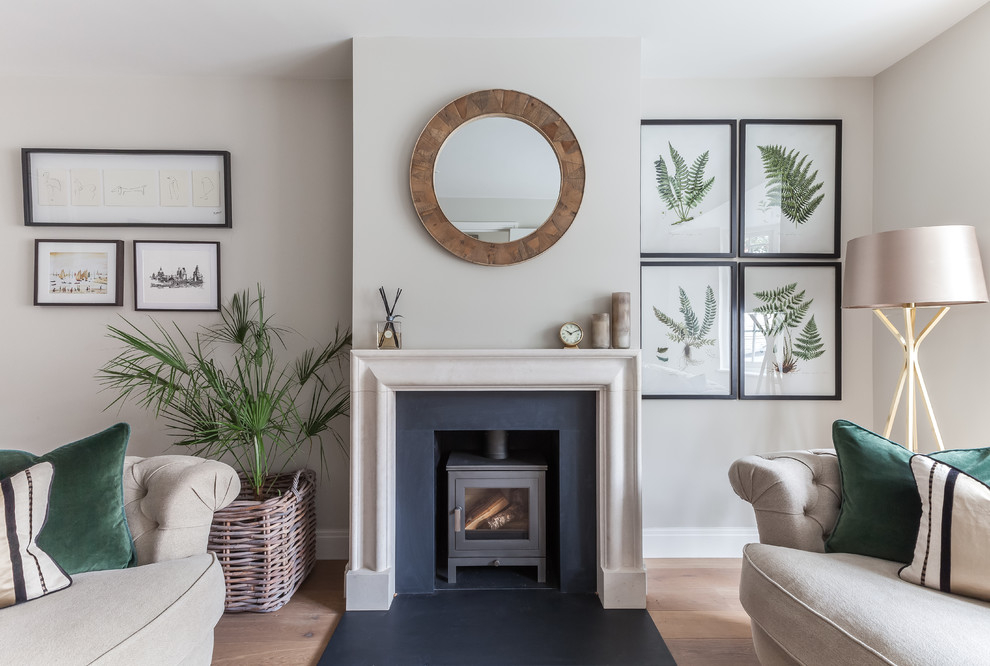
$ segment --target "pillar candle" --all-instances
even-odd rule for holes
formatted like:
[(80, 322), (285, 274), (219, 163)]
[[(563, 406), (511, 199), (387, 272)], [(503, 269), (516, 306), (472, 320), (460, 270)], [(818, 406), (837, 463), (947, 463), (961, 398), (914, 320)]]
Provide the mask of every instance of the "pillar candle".
[(612, 297), (611, 330), (611, 335), (612, 347), (618, 349), (626, 349), (630, 347), (630, 292), (613, 292)]
[(610, 315), (607, 313), (598, 313), (591, 316), (590, 346), (595, 349), (608, 349), (610, 345)]

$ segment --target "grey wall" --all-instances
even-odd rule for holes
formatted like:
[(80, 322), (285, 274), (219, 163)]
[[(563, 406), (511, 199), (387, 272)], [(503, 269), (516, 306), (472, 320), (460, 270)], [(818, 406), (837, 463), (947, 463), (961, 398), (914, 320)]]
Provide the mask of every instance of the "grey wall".
[[(220, 240), (223, 296), (260, 282), (266, 289), (271, 310), (302, 335), (292, 343), (295, 350), (323, 341), (336, 323), (350, 324), (350, 173), (350, 82), (168, 78), (123, 79), (107, 77), (87, 79), (0, 78), (0, 255), (3, 364), (0, 373), (0, 420), (4, 425), (3, 447), (42, 452), (92, 433), (123, 419), (134, 428), (128, 452), (137, 456), (173, 451), (161, 425), (135, 406), (104, 413), (110, 394), (100, 393), (93, 374), (116, 350), (105, 336), (105, 327), (122, 316), (147, 326), (146, 314), (133, 311), (132, 240)], [(232, 154), (233, 229), (196, 229), (74, 228), (25, 227), (23, 223), (20, 156), (21, 147), (173, 149), (228, 149)], [(40, 239), (125, 239), (125, 307), (36, 307), (32, 305), (33, 242)], [(320, 487), (319, 527), (341, 538), (347, 525), (346, 461), (331, 442), (327, 448), (332, 477)], [(216, 320), (216, 314), (178, 312), (160, 314), (160, 320), (178, 322), (186, 331)]]
[[(990, 218), (986, 195), (988, 178), (987, 155), (990, 150), (990, 124), (987, 119), (990, 95), (990, 5), (981, 9), (875, 78), (875, 230), (950, 224), (975, 225), (985, 269), (990, 269)], [(990, 305), (956, 306), (933, 331), (921, 347), (921, 364), (946, 447), (962, 448), (986, 445), (990, 417), (985, 408), (985, 378), (990, 372), (990, 356), (985, 345), (990, 331)], [(902, 361), (901, 348), (881, 324), (874, 324), (876, 422), (882, 429)], [(936, 447), (924, 411), (918, 420), (919, 450), (930, 451)], [(902, 404), (891, 438), (903, 441), (905, 408)]]
[[(638, 290), (638, 206), (639, 40), (628, 39), (454, 39), (360, 38), (354, 39), (354, 239), (353, 316), (356, 348), (373, 347), (375, 322), (385, 316), (377, 290), (381, 284), (392, 294), (398, 286), (404, 290), (399, 304), (406, 346), (415, 348), (545, 348), (558, 345), (557, 331), (561, 323), (574, 319), (589, 328), (591, 313), (607, 311), (611, 292)], [(415, 142), (428, 121), (443, 106), (463, 94), (487, 88), (509, 88), (535, 95), (562, 115), (577, 136), (588, 168), (582, 208), (567, 234), (546, 253), (522, 264), (505, 267), (476, 266), (452, 256), (430, 237), (416, 215), (409, 192), (409, 162)]]

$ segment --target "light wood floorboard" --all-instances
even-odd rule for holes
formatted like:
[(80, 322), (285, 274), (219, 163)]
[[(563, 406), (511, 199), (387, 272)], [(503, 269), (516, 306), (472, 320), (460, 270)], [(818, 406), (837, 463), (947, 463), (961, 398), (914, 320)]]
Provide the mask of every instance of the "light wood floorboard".
[[(741, 559), (647, 559), (648, 587), (647, 608), (679, 666), (759, 666), (749, 633), (750, 623), (737, 598)], [(245, 613), (225, 614), (215, 630), (214, 665), (309, 666), (316, 664), (344, 611), (343, 584), (344, 562), (320, 560), (312, 574), (283, 609), (270, 613)]]

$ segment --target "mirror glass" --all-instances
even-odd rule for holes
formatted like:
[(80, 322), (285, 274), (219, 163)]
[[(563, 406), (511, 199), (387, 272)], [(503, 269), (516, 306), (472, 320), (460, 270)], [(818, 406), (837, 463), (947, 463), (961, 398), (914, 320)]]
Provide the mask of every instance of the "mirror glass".
[(561, 181), (560, 165), (551, 145), (544, 136), (526, 122), (506, 117), (483, 117), (461, 125), (442, 143), (434, 168), (434, 184), (438, 205), (450, 222), (463, 233), (478, 240), (495, 243), (511, 242), (531, 234), (551, 216), (560, 195)]

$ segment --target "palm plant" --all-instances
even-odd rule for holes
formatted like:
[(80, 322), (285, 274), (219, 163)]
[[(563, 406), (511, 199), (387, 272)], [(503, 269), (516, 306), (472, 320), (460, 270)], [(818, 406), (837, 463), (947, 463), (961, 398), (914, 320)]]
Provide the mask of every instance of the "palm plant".
[[(654, 306), (653, 310), (656, 318), (669, 329), (668, 336), (673, 343), (683, 343), (683, 356), (686, 364), (695, 364), (699, 362), (692, 357), (692, 349), (716, 345), (716, 338), (706, 338), (714, 325), (717, 314), (717, 305), (712, 287), (706, 285), (705, 304), (705, 310), (702, 320), (699, 319), (683, 287), (679, 287), (679, 311), (683, 317), (683, 321), (677, 321)], [(667, 352), (668, 348), (658, 348), (658, 359), (665, 362), (669, 359), (661, 355)]]
[[(286, 349), (283, 337), (289, 330), (275, 326), (265, 310), (265, 294), (259, 285), (255, 296), (248, 291), (237, 293), (221, 308), (221, 321), (189, 337), (173, 323), (174, 331), (152, 318), (156, 333), (150, 336), (125, 319), (126, 329), (108, 325), (108, 337), (122, 344), (125, 349), (102, 367), (96, 376), (102, 385), (118, 394), (108, 407), (131, 399), (164, 420), (177, 445), (191, 447), (194, 454), (215, 458), (231, 455), (259, 501), (267, 495), (267, 485), (304, 446), (310, 449), (329, 431), (346, 455), (344, 443), (331, 424), (349, 411), (349, 392), (342, 365), (351, 342), (351, 332), (337, 329), (328, 345), (307, 350), (291, 362), (280, 362), (276, 349)], [(321, 463), (326, 470), (325, 451), (320, 447)]]
[(667, 165), (662, 155), (654, 163), (656, 174), (657, 188), (659, 195), (669, 209), (678, 215), (678, 220), (671, 223), (671, 227), (694, 219), (690, 214), (691, 210), (698, 206), (712, 188), (715, 181), (714, 176), (705, 180), (705, 171), (709, 157), (709, 151), (706, 151), (696, 158), (692, 166), (688, 167), (687, 162), (673, 146), (668, 142), (669, 149), (674, 170), (674, 176), (670, 175)]

